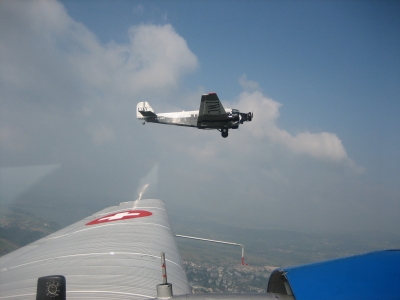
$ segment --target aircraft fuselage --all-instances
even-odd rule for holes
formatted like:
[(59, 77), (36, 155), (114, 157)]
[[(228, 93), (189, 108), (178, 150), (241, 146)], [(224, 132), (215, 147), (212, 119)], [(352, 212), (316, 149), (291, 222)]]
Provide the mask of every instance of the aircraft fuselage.
[(155, 116), (148, 117), (144, 120), (147, 122), (164, 124), (191, 127), (196, 127), (200, 129), (218, 129), (222, 127), (230, 128), (234, 128), (238, 124), (239, 120), (239, 116), (236, 112), (232, 114), (232, 109), (225, 109), (228, 115), (229, 120), (223, 120), (205, 121), (202, 125), (198, 126), (199, 111), (187, 111), (179, 112), (163, 113), (159, 113)]
[(156, 114), (148, 102), (140, 102), (137, 106), (137, 118), (142, 120), (143, 125), (145, 122), (190, 127), (196, 127), (199, 129), (218, 129), (221, 133), (222, 137), (227, 138), (229, 129), (237, 129), (240, 125), (247, 121), (251, 121), (253, 116), (253, 112), (245, 113), (241, 113), (236, 109), (225, 109), (219, 100), (216, 93), (209, 93), (202, 96), (199, 111), (188, 111), (164, 113), (160, 113)]

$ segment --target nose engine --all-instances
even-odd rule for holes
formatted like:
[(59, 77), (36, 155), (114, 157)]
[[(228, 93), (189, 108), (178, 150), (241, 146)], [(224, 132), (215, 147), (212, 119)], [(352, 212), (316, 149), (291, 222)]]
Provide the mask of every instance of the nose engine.
[(240, 113), (240, 124), (242, 124), (246, 121), (251, 121), (253, 117), (253, 113), (251, 112), (247, 113)]
[(251, 121), (253, 118), (253, 114), (252, 112), (246, 113), (241, 113), (236, 109), (232, 109), (232, 112), (228, 115), (230, 124), (217, 129), (221, 132), (221, 136), (224, 138), (228, 137), (228, 133), (229, 129), (237, 129), (239, 128), (239, 124), (242, 124), (247, 121)]

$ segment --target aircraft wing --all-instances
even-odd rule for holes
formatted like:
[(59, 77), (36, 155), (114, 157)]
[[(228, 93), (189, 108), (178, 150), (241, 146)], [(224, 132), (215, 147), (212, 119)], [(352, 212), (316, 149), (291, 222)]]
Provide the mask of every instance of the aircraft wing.
[(122, 203), (118, 206), (110, 207), (31, 244), (6, 255), (0, 258), (0, 299), (36, 299), (38, 278), (51, 275), (61, 275), (65, 277), (66, 283), (66, 299), (144, 299), (157, 297), (156, 285), (162, 283), (162, 277), (160, 253), (165, 252), (168, 280), (173, 285), (173, 294), (186, 294), (191, 292), (179, 253), (168, 218), (164, 201), (147, 199), (138, 201)]
[(199, 111), (199, 115), (197, 121), (197, 128), (208, 127), (218, 127), (220, 123), (223, 124), (230, 120), (229, 116), (225, 110), (218, 97), (216, 93), (211, 93), (203, 95), (202, 96)]

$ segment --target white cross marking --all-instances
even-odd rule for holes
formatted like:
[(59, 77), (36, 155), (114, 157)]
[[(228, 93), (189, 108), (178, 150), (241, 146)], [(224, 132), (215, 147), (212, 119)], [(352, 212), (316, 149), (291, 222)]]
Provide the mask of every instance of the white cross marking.
[(108, 217), (106, 217), (99, 219), (99, 221), (106, 220), (110, 220), (108, 221), (114, 220), (121, 219), (126, 216), (136, 216), (141, 214), (139, 213), (135, 213), (125, 212), (121, 212), (123, 213), (118, 213), (112, 216)]

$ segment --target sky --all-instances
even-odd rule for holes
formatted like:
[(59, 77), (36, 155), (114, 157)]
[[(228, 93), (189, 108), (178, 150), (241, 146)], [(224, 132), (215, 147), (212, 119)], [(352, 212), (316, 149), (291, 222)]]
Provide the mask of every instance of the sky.
[[(158, 198), (164, 200), (172, 217), (252, 228), (337, 232), (380, 231), (397, 233), (400, 225), (400, 3), (395, 1), (114, 1), (0, 1), (0, 191), (1, 203), (31, 209), (65, 225), (108, 206), (136, 199), (145, 184), (150, 184), (142, 198)], [(254, 112), (254, 119), (231, 131), (225, 140), (218, 131), (151, 124), (142, 125), (136, 118), (136, 103), (148, 101), (156, 112), (198, 110), (201, 94), (215, 91), (225, 107)]]

